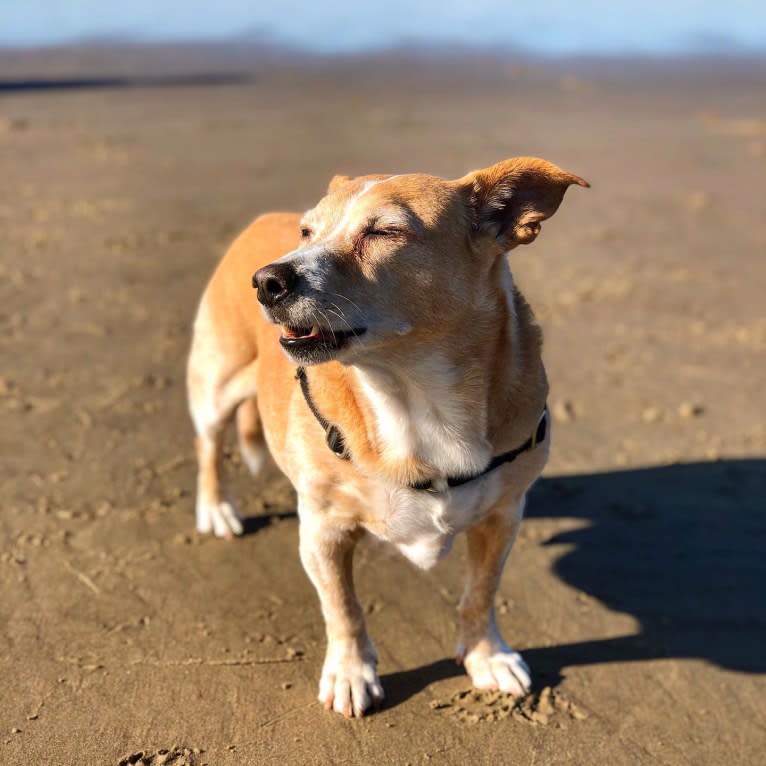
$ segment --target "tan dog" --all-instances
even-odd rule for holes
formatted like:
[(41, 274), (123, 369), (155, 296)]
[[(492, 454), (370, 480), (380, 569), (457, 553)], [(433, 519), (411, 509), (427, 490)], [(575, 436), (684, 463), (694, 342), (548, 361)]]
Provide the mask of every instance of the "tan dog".
[(304, 215), (281, 213), (261, 216), (236, 240), (208, 284), (198, 311), (188, 371), (190, 406), (197, 434), (198, 473), (197, 528), (226, 538), (243, 532), (237, 512), (220, 487), (223, 430), (235, 411), (243, 456), (252, 470), (258, 470), (267, 449), (298, 491), (301, 560), (317, 590), (326, 622), (328, 646), (319, 688), (320, 702), (347, 716), (359, 715), (384, 697), (376, 671), (376, 657), (352, 583), (352, 550), (365, 531), (392, 543), (417, 565), (427, 569), (448, 551), (455, 533), (467, 531), (469, 571), (461, 602), (458, 659), (463, 660), (475, 686), (521, 695), (530, 690), (530, 672), (520, 655), (505, 644), (496, 627), (493, 605), (498, 580), (522, 518), (525, 494), (546, 463), (550, 442), (545, 404), (548, 388), (541, 356), (541, 336), (528, 305), (513, 284), (505, 252), (536, 239), (541, 222), (555, 213), (569, 184), (589, 184), (541, 159), (516, 157), (452, 182), (426, 175), (334, 177), (325, 198)]

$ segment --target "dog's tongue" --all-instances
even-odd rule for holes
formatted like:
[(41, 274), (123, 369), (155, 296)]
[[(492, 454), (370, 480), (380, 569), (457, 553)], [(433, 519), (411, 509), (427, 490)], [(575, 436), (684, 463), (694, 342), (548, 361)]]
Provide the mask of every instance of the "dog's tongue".
[(320, 340), (333, 345), (336, 341), (336, 334), (331, 330), (320, 328), (317, 324), (310, 328), (306, 327), (299, 327), (283, 326), (282, 331), (283, 337), (290, 340)]
[(305, 327), (294, 327), (285, 325), (282, 329), (282, 333), (285, 338), (292, 339), (306, 339), (314, 337), (320, 337), (321, 333), (319, 327), (315, 325), (311, 328)]

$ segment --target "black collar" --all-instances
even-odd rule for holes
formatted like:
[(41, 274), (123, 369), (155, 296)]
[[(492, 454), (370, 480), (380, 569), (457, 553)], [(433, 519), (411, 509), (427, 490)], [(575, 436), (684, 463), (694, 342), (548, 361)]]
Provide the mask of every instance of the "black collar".
[[(452, 488), (468, 483), (485, 475), (501, 465), (511, 462), (521, 454), (534, 448), (546, 438), (547, 433), (548, 409), (546, 404), (539, 419), (534, 433), (520, 446), (492, 458), (487, 467), (480, 472), (469, 476), (451, 476), (446, 478), (447, 487)], [(350, 460), (350, 454), (347, 449), (342, 435), (338, 427), (332, 424), (322, 416), (312, 398), (306, 373), (304, 367), (297, 367), (296, 377), (299, 381), (304, 398), (310, 410), (324, 430), (328, 447), (342, 460)], [(411, 489), (435, 491), (433, 482), (429, 480), (424, 482), (419, 482), (409, 485)]]

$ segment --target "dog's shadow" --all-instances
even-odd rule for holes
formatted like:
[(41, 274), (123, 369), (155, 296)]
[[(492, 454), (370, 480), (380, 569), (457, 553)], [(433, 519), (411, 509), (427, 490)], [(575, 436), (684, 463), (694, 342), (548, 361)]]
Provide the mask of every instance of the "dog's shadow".
[(297, 518), (297, 511), (270, 511), (261, 515), (248, 516), (242, 519), (243, 531), (243, 536), (256, 534), (275, 523), (285, 520)]
[[(567, 544), (564, 554), (553, 563), (555, 573), (567, 584), (596, 598), (611, 609), (633, 615), (641, 629), (632, 635), (541, 647), (520, 647), (535, 676), (535, 687), (558, 684), (566, 667), (614, 662), (630, 662), (658, 658), (700, 658), (727, 669), (748, 673), (766, 673), (766, 460), (754, 459), (689, 464), (544, 479), (530, 493), (527, 518), (574, 518), (586, 521), (586, 526), (549, 538), (545, 545)], [(390, 674), (383, 678), (390, 707), (398, 704), (436, 681), (462, 674), (463, 669), (447, 658), (425, 666)]]

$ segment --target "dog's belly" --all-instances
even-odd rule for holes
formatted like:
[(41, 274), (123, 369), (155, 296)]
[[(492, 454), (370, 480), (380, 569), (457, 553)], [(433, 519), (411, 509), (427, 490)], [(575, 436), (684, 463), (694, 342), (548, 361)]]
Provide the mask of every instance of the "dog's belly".
[(501, 478), (502, 471), (497, 471), (464, 485), (445, 492), (434, 492), (403, 487), (381, 488), (375, 494), (374, 523), (364, 525), (374, 535), (393, 544), (411, 561), (420, 568), (428, 569), (449, 552), (455, 535), (481, 520), (508, 490), (508, 483)]

